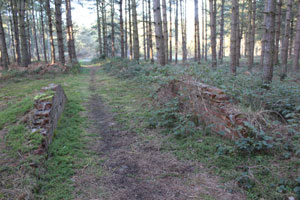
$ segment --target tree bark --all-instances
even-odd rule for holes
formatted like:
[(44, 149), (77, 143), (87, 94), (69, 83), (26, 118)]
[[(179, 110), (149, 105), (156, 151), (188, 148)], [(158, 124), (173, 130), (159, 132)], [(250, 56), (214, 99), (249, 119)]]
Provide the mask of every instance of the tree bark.
[(204, 0), (205, 6), (204, 4), (205, 16), (205, 31), (204, 29), (205, 35), (205, 53), (204, 58), (205, 56), (205, 61), (207, 61), (208, 46), (207, 42), (208, 44), (208, 39), (207, 35), (208, 27), (207, 12), (207, 2), (208, 1)]
[(177, 65), (178, 59), (178, 0), (176, 0), (175, 20), (175, 62)]
[(151, 11), (151, 0), (148, 0), (148, 11), (149, 23), (148, 21), (149, 25), (149, 31), (148, 35), (149, 39), (149, 52), (150, 58), (149, 58), (152, 64), (154, 63), (153, 52), (153, 48), (152, 33), (152, 26)]
[(67, 36), (68, 50), (70, 61), (73, 64), (78, 62), (77, 59), (75, 45), (74, 35), (72, 19), (71, 8), (72, 10), (71, 4), (71, 0), (65, 0), (66, 6), (66, 12)]
[(124, 52), (124, 37), (123, 22), (123, 1), (121, 0), (119, 1), (120, 11), (119, 9), (120, 13), (120, 38), (121, 42), (120, 40), (121, 44), (121, 57), (123, 58), (125, 57)]
[(172, 0), (169, 0), (169, 10), (170, 8), (169, 12), (170, 10), (169, 15), (169, 62), (172, 63)]
[(253, 0), (253, 6), (252, 21), (251, 40), (251, 45), (250, 43), (251, 47), (250, 46), (251, 50), (251, 56), (250, 65), (253, 66), (254, 62), (254, 57), (255, 41), (256, 27), (255, 22), (256, 24), (256, 0)]
[(11, 48), (14, 62), (18, 61), (16, 59), (16, 55), (15, 51), (16, 53), (15, 43), (14, 30), (12, 17), (13, 16), (9, 15), (10, 29), (11, 29), (10, 33), (11, 31), (11, 40), (12, 50)]
[(63, 38), (62, 25), (62, 15), (61, 8), (62, 0), (55, 0), (55, 7), (56, 23), (57, 41), (58, 44), (59, 60), (63, 66), (65, 63), (64, 46)]
[(130, 57), (130, 61), (133, 57), (133, 52), (132, 37), (132, 27), (131, 12), (131, 0), (128, 0), (128, 6), (129, 22), (129, 45)]
[(164, 41), (165, 57), (166, 62), (165, 60), (166, 65), (168, 62), (168, 34), (167, 17), (167, 11), (166, 0), (162, 0), (162, 5), (163, 21), (163, 27)]
[(293, 10), (291, 13), (291, 19), (290, 34), (290, 41), (289, 39), (290, 44), (289, 45), (288, 58), (291, 58), (292, 54), (292, 53), (293, 47), (292, 49), (293, 43), (293, 37), (294, 33), (293, 35), (294, 29), (294, 19), (292, 15), (293, 15)]
[(194, 47), (195, 49), (195, 53), (194, 58), (195, 56), (195, 61), (199, 63), (200, 64), (201, 55), (200, 44), (200, 38), (199, 21), (199, 13), (198, 4), (198, 0), (196, 0), (194, 1), (195, 7), (195, 43)]
[(220, 42), (219, 53), (218, 57), (220, 61), (221, 65), (223, 62), (223, 54), (224, 46), (223, 48), (224, 44), (224, 6), (225, 0), (222, 0), (221, 3), (221, 15), (220, 30)]
[(201, 30), (202, 34), (202, 58), (204, 58), (205, 42), (204, 43), (205, 39), (205, 28), (204, 21), (205, 23), (204, 17), (205, 19), (204, 4), (204, 0), (200, 0), (202, 1), (202, 17), (201, 15), (202, 21), (202, 32)]
[(281, 29), (281, 14), (282, 0), (279, 0), (278, 4), (277, 2), (277, 7), (276, 12), (277, 10), (276, 21), (276, 37), (275, 44), (274, 61), (274, 65), (277, 65), (279, 62), (279, 44), (281, 33), (280, 35)]
[[(264, 64), (265, 48), (266, 36), (264, 31), (263, 34), (261, 42), (261, 52), (260, 63), (260, 67), (263, 68)], [(266, 19), (266, 13), (264, 13), (264, 20), (263, 25), (265, 29)], [(265, 1), (264, 6), (267, 7), (267, 1)]]
[(0, 13), (0, 48), (1, 52), (2, 62), (5, 68), (8, 69), (9, 63), (10, 65), (7, 49), (5, 37), (5, 32), (3, 27), (2, 16), (1, 11)]
[(35, 21), (34, 6), (34, 1), (32, 0), (31, 1), (32, 16), (33, 30), (33, 34), (35, 42), (35, 46), (37, 58), (38, 61), (40, 61), (40, 57), (38, 43), (37, 36), (36, 25)]
[(99, 56), (100, 58), (103, 54), (102, 48), (103, 49), (102, 45), (101, 30), (100, 14), (100, 7), (99, 3), (100, 4), (99, 0), (96, 0), (96, 4), (97, 20), (97, 26), (98, 40)]
[(300, 1), (298, 1), (298, 10), (297, 17), (296, 32), (294, 48), (293, 64), (293, 68), (295, 71), (299, 71), (299, 60), (300, 44)]
[(274, 52), (275, 32), (275, 1), (273, 0), (266, 0), (266, 4), (265, 11), (266, 15), (265, 28), (265, 34), (266, 38), (265, 47), (265, 55), (263, 71), (263, 79), (264, 83), (268, 84), (272, 82), (273, 72), (273, 66)]
[(291, 18), (292, 6), (293, 0), (288, 0), (286, 16), (285, 23), (285, 27), (284, 34), (283, 39), (284, 37), (283, 44), (281, 50), (281, 57), (283, 68), (282, 67), (281, 77), (283, 78), (286, 76), (287, 72), (287, 64), (288, 56), (289, 44), (290, 30)]
[(231, 60), (230, 61), (230, 65), (231, 73), (234, 75), (236, 75), (236, 69), (237, 65), (236, 60), (237, 62), (236, 55), (237, 51), (236, 50), (237, 45), (236, 44), (238, 38), (237, 37), (237, 32), (238, 22), (237, 20), (238, 0), (232, 0), (231, 18), (231, 30), (230, 47), (230, 56)]
[(43, 11), (43, 2), (44, 1), (40, 0), (40, 15), (41, 25), (42, 39), (43, 51), (44, 57), (44, 61), (47, 62), (47, 53), (46, 49), (45, 34), (44, 24)]
[(160, 0), (153, 0), (154, 21), (155, 25), (155, 33), (156, 41), (157, 57), (158, 63), (163, 66), (163, 65), (167, 64), (165, 62), (165, 58), (164, 41), (164, 37), (162, 29), (161, 11), (160, 8)]
[(251, 60), (252, 58), (251, 46), (252, 42), (252, 30), (253, 8), (252, 0), (248, 0), (248, 20), (247, 37), (248, 35), (247, 42), (247, 49), (246, 47), (247, 53), (247, 60), (248, 70), (251, 71), (252, 69), (252, 67), (253, 61)]
[(183, 63), (185, 63), (187, 59), (187, 55), (186, 38), (186, 28), (185, 11), (185, 6), (183, 5), (182, 4), (184, 0), (180, 0), (180, 7), (181, 19), (181, 23), (182, 39), (182, 59)]
[(212, 68), (216, 68), (217, 67), (216, 52), (216, 12), (215, 7), (216, 2), (213, 0), (209, 0), (210, 14), (210, 22), (211, 38), (211, 42), (212, 60)]
[(17, 0), (10, 0), (11, 5), (12, 9), (13, 19), (14, 35), (14, 42), (16, 50), (15, 53), (16, 60), (18, 64), (21, 64), (21, 54), (20, 50), (19, 29), (19, 24), (17, 15), (18, 11), (17, 4)]
[(145, 0), (142, 0), (142, 17), (143, 23), (142, 21), (143, 29), (143, 49), (144, 53), (143, 51), (144, 56), (144, 60), (148, 59), (147, 58), (147, 54), (146, 43), (146, 33), (145, 18)]
[(105, 1), (106, 0), (102, 0), (101, 4), (102, 4), (101, 10), (102, 12), (101, 11), (102, 15), (102, 26), (103, 42), (103, 53), (104, 57), (107, 57), (108, 55), (108, 49), (106, 35), (107, 35), (106, 32), (107, 31), (106, 26), (107, 26), (106, 21), (106, 13), (105, 6), (106, 8)]
[(134, 41), (133, 39), (134, 54), (134, 58), (135, 60), (139, 60), (139, 41), (138, 28), (137, 13), (136, 8), (137, 10), (136, 0), (132, 0), (132, 10), (133, 26), (133, 37)]
[(114, 0), (112, 0), (111, 9), (111, 37), (112, 53), (112, 57), (115, 57), (115, 38), (114, 23)]
[(21, 0), (18, 2), (19, 14), (19, 20), (20, 30), (21, 48), (21, 55), (22, 53), (21, 62), (21, 66), (26, 67), (27, 67), (30, 61), (29, 59), (28, 48), (28, 40), (26, 32), (25, 15), (25, 0)]
[(237, 30), (236, 36), (237, 38), (236, 47), (237, 45), (236, 49), (237, 53), (236, 51), (236, 66), (239, 67), (240, 65), (239, 60), (240, 62), (240, 46), (241, 42), (240, 27), (239, 11), (239, 2), (238, 0), (237, 6), (236, 13), (237, 11), (236, 17), (237, 15), (237, 28), (236, 32)]
[(50, 4), (50, 0), (46, 0), (46, 10), (48, 21), (49, 32), (50, 38), (50, 43), (51, 59), (51, 64), (54, 64), (56, 60), (55, 55), (54, 39), (53, 36), (53, 29), (52, 18)]
[(128, 31), (127, 25), (128, 25), (127, 21), (128, 22), (127, 18), (128, 14), (127, 15), (128, 11), (127, 13), (128, 10), (127, 5), (128, 5), (126, 0), (125, 1), (125, 32), (124, 30), (125, 34), (125, 45), (124, 49), (125, 47), (124, 52), (126, 59), (128, 55), (128, 39), (127, 34), (128, 36), (128, 32), (127, 29)]

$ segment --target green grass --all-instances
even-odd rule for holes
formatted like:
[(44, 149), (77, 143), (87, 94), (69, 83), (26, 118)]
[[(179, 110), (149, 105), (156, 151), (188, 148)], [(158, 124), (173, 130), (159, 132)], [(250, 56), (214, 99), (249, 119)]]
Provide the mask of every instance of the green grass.
[[(248, 199), (283, 199), (289, 196), (295, 196), (293, 190), (297, 184), (295, 180), (299, 175), (300, 163), (298, 158), (285, 159), (283, 155), (287, 150), (276, 148), (268, 152), (250, 154), (243, 154), (237, 150), (234, 141), (225, 140), (217, 135), (211, 134), (209, 130), (195, 129), (190, 134), (180, 137), (176, 136), (173, 129), (166, 129), (160, 132), (167, 133), (168, 137), (164, 141), (163, 150), (173, 152), (180, 159), (186, 159), (199, 161), (207, 167), (210, 172), (223, 178), (223, 182), (230, 181), (237, 182), (240, 187), (244, 189)], [(163, 120), (168, 120), (152, 114), (162, 109), (152, 105), (152, 98), (149, 98), (157, 88), (157, 84), (163, 83), (176, 77), (178, 66), (171, 66), (177, 70), (172, 71), (170, 67), (160, 68), (146, 64), (139, 65), (125, 61), (113, 60), (112, 63), (105, 64), (103, 70), (99, 71), (100, 78), (98, 81), (103, 87), (99, 88), (99, 92), (109, 104), (112, 108), (112, 111), (116, 113), (116, 119), (126, 127), (141, 134), (147, 138), (147, 124), (152, 123), (153, 118), (163, 124)], [(216, 77), (220, 78), (219, 72), (208, 72), (215, 73)], [(242, 75), (233, 81), (242, 80)], [(296, 136), (293, 139), (297, 148)], [(229, 88), (226, 92), (231, 92), (233, 91)], [(210, 75), (204, 79), (209, 79)], [(238, 92), (235, 88), (233, 92)], [(228, 78), (222, 78), (223, 81)], [(250, 81), (246, 80), (245, 84)], [(194, 66), (193, 70), (197, 70)], [(274, 85), (280, 84), (276, 82)], [(221, 80), (215, 80), (216, 82)]]

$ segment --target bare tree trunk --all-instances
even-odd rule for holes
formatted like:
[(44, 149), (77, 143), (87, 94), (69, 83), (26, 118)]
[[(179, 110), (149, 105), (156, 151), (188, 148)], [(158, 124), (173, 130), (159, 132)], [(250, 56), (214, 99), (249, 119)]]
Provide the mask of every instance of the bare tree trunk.
[(44, 26), (43, 9), (43, 2), (40, 0), (40, 15), (41, 25), (42, 43), (43, 47), (44, 61), (47, 62), (47, 53), (46, 49), (45, 34)]
[(106, 35), (107, 35), (106, 32), (107, 31), (106, 26), (107, 26), (106, 21), (106, 13), (105, 6), (106, 8), (105, 1), (106, 0), (102, 0), (101, 4), (102, 2), (101, 12), (102, 10), (101, 14), (102, 12), (102, 26), (103, 42), (103, 53), (104, 57), (107, 57), (108, 55), (108, 49)]
[(99, 9), (100, 5), (98, 4), (100, 4), (99, 0), (96, 0), (96, 4), (97, 20), (97, 29), (98, 35), (99, 53), (100, 58), (103, 55), (102, 46), (101, 31), (101, 27), (100, 16), (99, 12), (100, 14), (100, 7)]
[(131, 0), (128, 0), (128, 6), (129, 22), (129, 43), (130, 57), (130, 61), (133, 57), (133, 53), (132, 38), (132, 28), (131, 13)]
[(211, 37), (211, 42), (212, 60), (212, 68), (216, 68), (217, 67), (216, 52), (216, 12), (215, 7), (216, 2), (213, 0), (209, 0), (210, 14), (210, 21)]
[[(263, 68), (264, 66), (265, 49), (266, 37), (266, 33), (264, 30), (261, 43), (261, 52), (260, 63), (260, 67)], [(265, 29), (266, 27), (265, 28), (266, 21), (266, 13), (264, 13), (264, 20), (263, 25)], [(265, 7), (267, 7), (267, 1), (265, 1)]]
[(146, 31), (145, 35), (146, 33), (146, 49), (147, 47), (146, 51), (147, 53), (146, 57), (146, 60), (149, 60), (150, 56), (150, 52), (149, 39), (149, 24), (148, 9), (148, 2), (149, 1), (145, 0), (145, 19)]
[(125, 1), (125, 53), (124, 51), (126, 59), (128, 55), (128, 39), (127, 34), (128, 36), (128, 30), (127, 25), (128, 25), (127, 21), (128, 22), (127, 18), (128, 14), (127, 15), (128, 11), (127, 13), (128, 10), (127, 5), (128, 5), (126, 0)]
[(178, 0), (176, 0), (176, 9), (175, 13), (176, 11), (175, 16), (175, 62), (177, 65), (178, 59)]
[(124, 37), (123, 22), (123, 1), (121, 0), (119, 1), (120, 11), (119, 9), (120, 13), (120, 32), (121, 48), (121, 57), (123, 58), (125, 57), (124, 52)]
[(111, 5), (111, 42), (112, 48), (111, 46), (112, 50), (112, 57), (115, 57), (115, 38), (114, 23), (114, 0), (112, 0)]
[(283, 66), (281, 74), (282, 79), (283, 78), (286, 76), (287, 72), (287, 66), (288, 54), (289, 44), (290, 30), (291, 18), (292, 6), (293, 0), (288, 0), (287, 10), (286, 15), (285, 26), (284, 35), (284, 39), (283, 44), (281, 50), (281, 58)]
[(252, 0), (248, 0), (248, 24), (247, 37), (248, 35), (247, 42), (247, 49), (246, 47), (247, 53), (247, 60), (248, 70), (251, 71), (252, 69), (252, 64), (250, 64), (254, 62), (251, 61), (252, 57), (251, 55), (252, 33), (251, 35), (252, 30), (253, 8)]
[(78, 62), (77, 59), (75, 45), (74, 35), (72, 19), (71, 8), (71, 0), (65, 0), (66, 6), (66, 12), (67, 30), (67, 35), (68, 49), (70, 61), (72, 63), (76, 63)]
[(35, 19), (34, 8), (34, 4), (33, 0), (31, 0), (32, 17), (33, 29), (33, 34), (35, 42), (36, 53), (37, 55), (37, 60), (40, 61), (40, 57), (38, 44), (36, 27)]
[(28, 14), (28, 10), (27, 12), (25, 7), (26, 18), (25, 16), (26, 20), (25, 25), (27, 30), (28, 50), (28, 64), (32, 63), (31, 62), (32, 57), (32, 53), (31, 49), (32, 47), (31, 36), (30, 32), (31, 26)]
[(267, 0), (265, 10), (266, 15), (265, 32), (266, 39), (265, 48), (265, 55), (263, 71), (263, 79), (264, 83), (271, 83), (273, 75), (273, 64), (274, 52), (275, 32), (275, 1), (273, 0)]
[(199, 27), (199, 15), (198, 4), (198, 0), (194, 0), (195, 8), (195, 46), (194, 44), (195, 52), (195, 56), (194, 54), (195, 60), (196, 62), (200, 63), (201, 54), (200, 47), (200, 38), (199, 34), (200, 36), (199, 30), (200, 32)]
[(183, 16), (185, 16), (184, 12), (185, 8), (184, 10), (184, 5), (182, 5), (182, 1), (183, 1), (185, 0), (180, 0), (180, 8), (181, 18), (181, 22), (182, 38), (182, 59), (183, 63), (185, 63), (187, 59), (187, 55), (186, 40), (186, 36), (185, 32), (186, 28), (185, 17)]
[(163, 27), (164, 41), (165, 57), (166, 62), (165, 60), (166, 65), (168, 62), (168, 34), (167, 17), (167, 11), (166, 0), (162, 0), (162, 4), (163, 20)]
[(13, 21), (11, 15), (9, 15), (9, 19), (11, 31), (11, 37), (12, 53), (14, 62), (16, 62), (16, 51), (15, 44), (14, 40), (15, 42), (14, 32)]
[(224, 42), (224, 6), (225, 0), (222, 0), (221, 3), (221, 15), (220, 30), (220, 42), (219, 53), (218, 57), (220, 61), (221, 65), (223, 62), (223, 54), (224, 46), (223, 48)]
[(136, 0), (132, 0), (132, 10), (133, 26), (133, 37), (134, 41), (133, 39), (134, 53), (134, 58), (135, 60), (139, 60), (139, 41), (138, 28), (137, 13), (136, 8), (137, 10)]
[(298, 1), (298, 11), (297, 15), (296, 32), (294, 48), (293, 64), (293, 68), (295, 71), (299, 71), (299, 60), (300, 44), (300, 1)]
[(46, 0), (46, 10), (48, 21), (49, 32), (50, 38), (50, 42), (51, 58), (51, 64), (54, 64), (56, 60), (55, 55), (55, 49), (54, 45), (53, 30), (52, 20), (50, 4), (50, 0)]
[(143, 49), (144, 53), (143, 51), (144, 56), (144, 60), (148, 59), (147, 58), (146, 55), (147, 57), (146, 41), (146, 33), (145, 18), (145, 5), (144, 1), (146, 0), (142, 0), (142, 16), (143, 24), (142, 22), (143, 28)]
[(239, 60), (240, 62), (240, 46), (241, 42), (240, 27), (239, 11), (239, 2), (238, 0), (237, 8), (236, 13), (237, 11), (237, 31), (236, 35), (237, 39), (236, 46), (237, 44), (236, 51), (237, 51), (236, 56), (236, 66), (239, 67), (240, 65)]
[(17, 0), (10, 0), (11, 5), (12, 9), (14, 29), (14, 42), (16, 50), (15, 53), (16, 60), (18, 64), (21, 64), (21, 57), (20, 48), (19, 31), (19, 26), (17, 14), (18, 10), (17, 5)]
[(5, 37), (5, 32), (3, 27), (2, 16), (1, 11), (0, 13), (0, 48), (1, 52), (2, 62), (5, 68), (8, 69), (8, 65), (10, 64), (7, 49)]
[(231, 59), (230, 63), (231, 73), (234, 75), (236, 75), (236, 71), (237, 65), (236, 60), (237, 62), (236, 56), (237, 56), (236, 52), (237, 54), (236, 46), (237, 48), (236, 42), (237, 44), (237, 32), (238, 22), (237, 18), (238, 4), (238, 0), (232, 0), (231, 20), (231, 30), (230, 47), (230, 55)]
[(151, 11), (151, 5), (150, 1), (152, 0), (148, 0), (148, 8), (149, 24), (149, 48), (150, 60), (153, 65), (154, 62), (153, 53), (153, 49), (152, 34), (152, 26)]
[(275, 44), (274, 61), (274, 65), (277, 65), (279, 62), (279, 43), (280, 39), (281, 25), (281, 14), (282, 0), (279, 0), (278, 4), (277, 2), (277, 7), (276, 12), (277, 10), (276, 21), (276, 37)]
[(208, 26), (207, 17), (208, 19), (207, 14), (207, 2), (208, 1), (204, 0), (205, 4), (204, 6), (205, 12), (205, 31), (204, 29), (205, 33), (205, 61), (207, 61), (207, 57), (208, 47), (207, 43), (208, 43), (207, 33), (208, 29)]
[(202, 21), (202, 32), (201, 30), (202, 34), (202, 58), (204, 58), (205, 42), (204, 43), (205, 39), (205, 28), (204, 21), (205, 23), (204, 17), (205, 19), (204, 4), (204, 0), (200, 0), (202, 1), (202, 17), (201, 15)]
[(252, 21), (251, 40), (251, 56), (250, 65), (253, 66), (254, 62), (254, 57), (255, 41), (256, 27), (255, 22), (256, 24), (256, 0), (253, 0), (253, 8), (252, 19), (253, 17)]
[(163, 66), (163, 65), (167, 64), (165, 62), (165, 58), (164, 41), (164, 37), (162, 29), (161, 11), (160, 8), (160, 0), (153, 0), (154, 21), (155, 25), (155, 33), (156, 41), (157, 57), (158, 63)]
[[(61, 8), (62, 0), (55, 0), (55, 7), (56, 23), (57, 41), (58, 44), (59, 60), (64, 66), (65, 63), (64, 46), (63, 38), (62, 25), (62, 15)], [(46, 56), (46, 52), (44, 55)], [(45, 60), (46, 62), (46, 57)]]
[(28, 45), (28, 40), (26, 32), (25, 17), (25, 0), (21, 0), (18, 2), (19, 14), (19, 19), (20, 31), (21, 47), (21, 51), (22, 55), (21, 60), (21, 64), (23, 67), (27, 67), (29, 63)]
[(288, 56), (289, 54), (288, 58), (291, 58), (292, 54), (293, 38), (294, 24), (294, 19), (292, 15), (293, 14), (293, 10), (291, 13), (291, 20), (290, 35), (290, 40), (289, 40), (290, 42), (289, 47), (289, 51)]
[(169, 15), (169, 62), (172, 63), (172, 0), (169, 0), (169, 10), (170, 8), (169, 12), (170, 10)]

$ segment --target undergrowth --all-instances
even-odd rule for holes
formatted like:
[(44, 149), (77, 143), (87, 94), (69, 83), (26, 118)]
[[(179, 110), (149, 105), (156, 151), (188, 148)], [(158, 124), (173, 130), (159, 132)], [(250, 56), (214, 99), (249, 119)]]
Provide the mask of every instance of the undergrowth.
[[(282, 132), (266, 133), (253, 127), (249, 123), (248, 128), (249, 137), (234, 141), (230, 141), (211, 133), (209, 126), (200, 126), (194, 122), (192, 116), (182, 114), (178, 108), (178, 103), (176, 99), (158, 107), (151, 102), (147, 114), (140, 111), (146, 108), (138, 104), (132, 105), (129, 100), (117, 102), (119, 107), (113, 112), (117, 112), (121, 122), (130, 122), (134, 124), (130, 126), (142, 133), (147, 128), (163, 128), (164, 132), (168, 133), (169, 139), (165, 141), (165, 150), (171, 151), (181, 159), (197, 160), (204, 164), (216, 174), (224, 178), (224, 181), (235, 181), (239, 187), (245, 191), (249, 199), (282, 199), (299, 194), (299, 185), (298, 181), (300, 165), (299, 157), (300, 143), (300, 134), (297, 130), (299, 126), (299, 112), (300, 86), (290, 77), (284, 81), (280, 81), (277, 76), (267, 90), (261, 81), (259, 70), (248, 74), (244, 68), (238, 68), (238, 75), (234, 77), (230, 76), (226, 65), (214, 71), (204, 64), (200, 65), (192, 64), (186, 67), (179, 65), (169, 65), (161, 67), (147, 63), (138, 63), (134, 61), (115, 59), (103, 66), (103, 70), (110, 75), (122, 80), (118, 86), (107, 84), (106, 95), (113, 95), (108, 91), (115, 91), (119, 95), (119, 90), (125, 90), (127, 95), (136, 94), (138, 89), (143, 92), (142, 98), (155, 99), (155, 93), (160, 86), (170, 81), (186, 75), (192, 76), (199, 81), (221, 88), (225, 93), (231, 97), (231, 101), (236, 104), (242, 109), (249, 112), (264, 110), (273, 113), (269, 119), (270, 125), (275, 126), (281, 123), (287, 123), (289, 133)], [(141, 123), (129, 113), (134, 106), (136, 113), (144, 113), (140, 117), (149, 123)], [(139, 95), (133, 95), (131, 101), (138, 101)]]

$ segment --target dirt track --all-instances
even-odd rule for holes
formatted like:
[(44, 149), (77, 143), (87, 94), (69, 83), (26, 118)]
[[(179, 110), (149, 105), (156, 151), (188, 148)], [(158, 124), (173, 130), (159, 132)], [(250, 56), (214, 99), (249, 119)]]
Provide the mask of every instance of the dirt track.
[[(212, 176), (207, 173), (200, 163), (185, 161), (179, 161), (171, 154), (160, 151), (160, 140), (145, 141), (141, 136), (129, 131), (123, 131), (120, 126), (114, 119), (112, 114), (101, 98), (96, 92), (95, 87), (101, 87), (101, 83), (97, 83), (95, 73), (98, 68), (93, 68), (91, 72), (90, 89), (93, 94), (87, 105), (89, 111), (88, 116), (92, 123), (90, 130), (97, 135), (88, 146), (89, 150), (94, 152), (103, 162), (98, 163), (104, 171), (100, 177), (95, 177), (94, 173), (83, 174), (76, 180), (77, 189), (82, 193), (76, 199), (96, 199), (119, 200), (175, 200), (198, 199), (245, 199), (243, 195), (236, 193), (232, 194), (224, 190), (225, 186), (220, 184), (218, 178)], [(154, 135), (159, 133), (152, 132), (146, 134)], [(102, 192), (94, 192), (99, 189), (100, 187)]]

